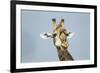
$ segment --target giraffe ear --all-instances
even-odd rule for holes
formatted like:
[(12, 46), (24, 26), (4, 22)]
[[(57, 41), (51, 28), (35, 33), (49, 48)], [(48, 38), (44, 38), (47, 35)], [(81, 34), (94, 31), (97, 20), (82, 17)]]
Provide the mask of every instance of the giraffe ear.
[(40, 37), (44, 39), (49, 39), (53, 37), (51, 33), (43, 32), (45, 33), (40, 33)]
[(67, 35), (67, 39), (71, 39), (75, 34), (75, 32), (69, 32)]
[(56, 19), (54, 17), (52, 20), (52, 26), (53, 30), (55, 30), (57, 26), (56, 23)]
[(64, 30), (64, 19), (61, 19), (61, 26)]

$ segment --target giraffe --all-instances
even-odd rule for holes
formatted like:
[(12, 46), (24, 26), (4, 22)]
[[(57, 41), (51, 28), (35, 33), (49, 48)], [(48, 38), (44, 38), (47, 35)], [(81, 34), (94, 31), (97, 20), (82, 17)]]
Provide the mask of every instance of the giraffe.
[(53, 31), (52, 34), (48, 33), (44, 33), (42, 37), (42, 38), (46, 37), (50, 37), (53, 38), (53, 42), (55, 47), (56, 47), (58, 55), (60, 61), (67, 61), (74, 60), (70, 53), (69, 54), (68, 47), (69, 45), (67, 37), (72, 33), (67, 31), (69, 30), (65, 29), (64, 23), (64, 19), (61, 19), (61, 21), (57, 26), (56, 21), (56, 20), (54, 17), (52, 20), (52, 27)]

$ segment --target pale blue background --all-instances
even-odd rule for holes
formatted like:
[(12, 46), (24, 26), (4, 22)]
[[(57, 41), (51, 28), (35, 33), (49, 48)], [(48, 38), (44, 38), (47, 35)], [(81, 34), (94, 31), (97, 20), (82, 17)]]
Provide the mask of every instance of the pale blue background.
[(69, 47), (68, 49), (72, 55), (75, 60), (83, 60), (90, 59), (90, 14), (88, 13), (83, 13), (67, 12), (57, 12), (41, 11), (24, 10), (21, 11), (21, 15), (22, 21), (21, 19), (22, 32), (21, 30), (22, 36), (22, 42), (21, 55), (22, 53), (21, 60), (23, 62), (42, 62), (55, 61), (59, 61), (56, 48), (54, 47), (53, 42), (52, 40), (45, 40), (40, 37), (40, 33), (47, 32), (52, 32), (52, 28), (51, 24), (52, 22), (52, 18), (56, 18), (58, 24), (62, 18), (65, 20), (65, 24), (66, 28), (68, 28), (70, 31), (75, 32), (75, 36), (71, 37), (73, 38), (69, 40)]

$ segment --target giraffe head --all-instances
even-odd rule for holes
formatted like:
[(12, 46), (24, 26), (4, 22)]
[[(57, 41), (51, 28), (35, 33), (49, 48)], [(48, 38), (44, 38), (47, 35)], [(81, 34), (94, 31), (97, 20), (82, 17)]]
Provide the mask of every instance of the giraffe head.
[(57, 25), (56, 23), (56, 19), (54, 17), (52, 20), (52, 26), (53, 32), (51, 33), (45, 32), (41, 34), (40, 32), (40, 37), (44, 39), (46, 39), (53, 38), (54, 42), (54, 44), (55, 46), (67, 48), (68, 46), (68, 40), (66, 39), (70, 39), (73, 35), (73, 33), (72, 32), (68, 32), (66, 28), (65, 30), (64, 21), (64, 19), (61, 19), (60, 23)]
[(64, 19), (61, 19), (61, 21), (57, 26), (56, 22), (56, 19), (52, 19), (52, 23), (53, 33), (54, 42), (55, 46), (60, 47), (67, 48), (68, 47), (67, 34), (67, 29), (64, 28)]

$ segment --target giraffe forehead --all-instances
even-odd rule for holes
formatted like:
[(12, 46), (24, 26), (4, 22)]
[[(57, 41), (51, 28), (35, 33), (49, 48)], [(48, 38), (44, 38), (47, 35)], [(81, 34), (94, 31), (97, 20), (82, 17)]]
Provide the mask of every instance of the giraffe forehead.
[(55, 31), (59, 31), (57, 30), (61, 29), (61, 25), (57, 25), (54, 30)]
[(67, 30), (64, 28), (59, 27), (59, 28), (54, 29), (53, 32), (65, 32)]

